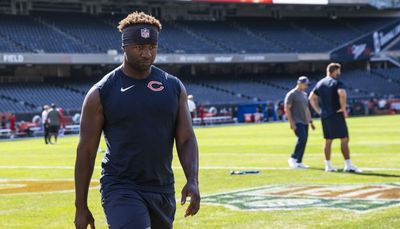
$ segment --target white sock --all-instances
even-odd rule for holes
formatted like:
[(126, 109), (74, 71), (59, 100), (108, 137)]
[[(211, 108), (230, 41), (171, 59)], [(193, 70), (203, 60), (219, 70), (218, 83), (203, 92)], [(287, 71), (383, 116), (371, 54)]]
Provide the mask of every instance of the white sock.
[(326, 166), (328, 167), (332, 167), (331, 161), (330, 160), (326, 160), (325, 163)]
[(347, 160), (345, 160), (345, 165), (348, 167), (352, 166), (351, 160), (349, 159)]

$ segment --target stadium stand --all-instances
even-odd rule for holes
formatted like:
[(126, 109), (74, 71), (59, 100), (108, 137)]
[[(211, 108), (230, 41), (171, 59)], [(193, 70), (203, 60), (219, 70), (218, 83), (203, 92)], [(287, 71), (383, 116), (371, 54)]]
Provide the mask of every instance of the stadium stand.
[[(274, 101), (282, 100), (287, 92), (295, 86), (296, 77), (288, 75), (269, 75), (244, 75), (231, 78), (227, 75), (223, 75), (203, 77), (183, 77), (182, 81), (184, 82), (188, 93), (194, 95), (196, 102), (203, 105), (224, 104), (252, 103), (259, 101)], [(60, 79), (48, 81), (44, 83), (4, 83), (0, 88), (0, 104), (1, 112), (38, 112), (43, 104), (55, 103), (67, 110), (80, 110), (85, 95), (94, 83), (98, 81), (98, 78), (91, 78), (82, 80), (70, 79)], [(344, 73), (341, 78), (346, 85), (349, 99), (400, 96), (400, 68), (390, 68), (388, 69), (374, 69), (369, 72), (359, 70), (355, 70)], [(309, 89), (310, 91), (322, 75), (308, 74), (312, 84)]]
[(313, 35), (331, 43), (333, 48), (356, 38), (381, 27), (394, 22), (398, 19), (388, 18), (365, 18), (361, 19), (357, 18), (329, 20), (330, 19), (320, 19), (316, 20), (311, 18), (296, 18), (292, 23), (304, 31), (308, 32)]
[(220, 88), (215, 86), (202, 83), (202, 84), (191, 83), (187, 82), (183, 82), (185, 86), (188, 93), (194, 95), (195, 100), (200, 104), (206, 105), (217, 104), (223, 104), (246, 103), (251, 102), (250, 98), (243, 97), (243, 94), (233, 92), (226, 89)]
[[(0, 35), (4, 38), (8, 38), (8, 45), (11, 44), (10, 47), (14, 47), (9, 51), (16, 52), (28, 52), (41, 53), (45, 52), (50, 53), (64, 53), (87, 52), (92, 52), (93, 50), (84, 43), (70, 37), (63, 33), (56, 27), (40, 22), (41, 19), (30, 16), (24, 16), (4, 15), (0, 14)], [(7, 44), (2, 44), (1, 46), (7, 46)], [(4, 50), (0, 50), (1, 53)]]
[[(163, 29), (159, 45), (159, 53), (186, 53), (190, 54), (237, 53), (327, 53), (337, 47), (386, 25), (398, 22), (398, 18), (339, 18), (334, 20), (327, 18), (289, 18), (227, 17), (226, 20), (209, 21), (203, 20), (162, 20)], [(12, 15), (0, 14), (0, 53), (105, 53), (113, 49), (121, 54), (120, 35), (116, 27), (118, 23), (125, 15), (115, 14), (104, 14), (94, 15), (76, 12), (49, 12), (33, 11), (28, 15)], [(205, 105), (222, 104), (253, 103), (259, 101), (273, 101), (282, 100), (288, 90), (294, 87), (296, 76), (284, 74), (243, 74), (237, 77), (222, 75), (183, 77), (188, 93), (194, 95), (197, 102)], [(84, 96), (98, 78), (94, 77), (82, 79), (73, 77), (53, 80), (46, 79), (44, 83), (4, 83), (0, 88), (0, 112), (7, 111), (19, 113), (40, 111), (42, 104), (55, 103), (68, 110), (80, 110)], [(369, 72), (362, 70), (346, 71), (342, 78), (348, 87), (349, 98), (368, 98), (379, 96), (400, 95), (400, 68), (390, 68), (388, 69), (374, 69)], [(314, 85), (322, 76), (314, 74), (308, 74)], [(400, 41), (390, 49), (400, 51)]]
[[(368, 18), (364, 19), (350, 18), (333, 20), (329, 19), (299, 18), (274, 19), (268, 18), (232, 18), (225, 21), (163, 21), (163, 32), (160, 37), (159, 52), (164, 53), (292, 53), (327, 52), (340, 45), (383, 26), (395, 22), (397, 18)], [(121, 52), (120, 45), (120, 35), (116, 27), (122, 15), (102, 15), (96, 16), (83, 13), (41, 12), (35, 12), (30, 15), (8, 15), (0, 14), (0, 52), (66, 53), (105, 53), (111, 49)]]
[(7, 99), (2, 96), (0, 96), (0, 102), (1, 112), (5, 112), (22, 113), (30, 112), (34, 109), (33, 108), (23, 104), (25, 103), (23, 102), (21, 102), (10, 99)]
[[(224, 48), (216, 44), (211, 40), (201, 36), (191, 31), (187, 26), (172, 22), (163, 22), (163, 27), (162, 36), (160, 36), (160, 43), (164, 45), (166, 49), (170, 50), (175, 53), (208, 53), (212, 52), (219, 53), (223, 53), (227, 51)], [(179, 39), (179, 42), (176, 42), (177, 38)]]
[(378, 76), (374, 74), (359, 70), (357, 70), (345, 74), (342, 78), (343, 82), (351, 87), (349, 96), (354, 98), (355, 97), (364, 97), (361, 95), (366, 93), (370, 96), (378, 96), (382, 97), (383, 96), (399, 94), (400, 92), (400, 85), (391, 83), (391, 82)]
[[(66, 109), (76, 110), (80, 110), (83, 100), (84, 96), (80, 93), (70, 90), (65, 89), (51, 84), (39, 83), (12, 83), (10, 84), (3, 84), (0, 90), (0, 95), (6, 95), (10, 98), (14, 100), (14, 104), (26, 104), (31, 106), (30, 111), (39, 111), (44, 104), (56, 103), (57, 105)], [(1, 108), (7, 110), (12, 109), (12, 107), (9, 107), (10, 103), (7, 103), (5, 108)], [(10, 111), (15, 112), (15, 109)], [(28, 109), (23, 111), (29, 111)]]
[(375, 69), (371, 71), (373, 73), (387, 80), (389, 81), (387, 82), (392, 82), (395, 84), (400, 84), (400, 68), (387, 68), (385, 69)]

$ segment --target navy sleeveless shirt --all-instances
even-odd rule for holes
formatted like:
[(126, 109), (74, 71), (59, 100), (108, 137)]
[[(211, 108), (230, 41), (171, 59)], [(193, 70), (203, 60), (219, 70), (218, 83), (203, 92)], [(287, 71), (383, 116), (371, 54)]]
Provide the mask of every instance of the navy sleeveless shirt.
[(101, 191), (106, 192), (118, 189), (125, 188), (156, 192), (169, 193), (174, 193), (174, 178), (171, 166), (173, 154), (173, 148), (175, 133), (175, 129), (181, 89), (179, 80), (175, 77), (152, 65), (150, 75), (145, 79), (141, 80), (132, 78), (125, 75), (120, 66), (112, 71), (96, 84), (100, 94), (104, 117), (103, 133), (107, 145), (107, 149), (102, 162)]

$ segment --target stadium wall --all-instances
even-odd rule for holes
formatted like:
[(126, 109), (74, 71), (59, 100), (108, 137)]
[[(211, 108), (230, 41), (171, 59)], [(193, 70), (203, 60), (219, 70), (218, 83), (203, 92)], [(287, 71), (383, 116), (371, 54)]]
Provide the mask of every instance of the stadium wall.
[[(155, 63), (158, 64), (180, 64), (215, 63), (285, 63), (305, 61), (328, 61), (330, 57), (328, 53), (321, 53), (301, 54), (293, 53), (271, 54), (265, 53), (267, 54), (158, 54)], [(50, 54), (18, 53), (0, 53), (0, 64), (8, 65), (19, 64), (118, 64), (122, 63), (123, 58), (122, 54), (111, 55), (107, 54), (69, 54), (65, 53), (61, 54)]]

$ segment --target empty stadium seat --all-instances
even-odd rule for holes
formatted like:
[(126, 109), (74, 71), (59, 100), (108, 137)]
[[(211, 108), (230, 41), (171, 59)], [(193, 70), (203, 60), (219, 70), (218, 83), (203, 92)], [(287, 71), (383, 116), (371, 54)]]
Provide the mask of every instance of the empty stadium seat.
[[(277, 19), (267, 18), (229, 18), (225, 21), (162, 21), (163, 26), (159, 44), (159, 53), (304, 53), (327, 52), (342, 44), (390, 23), (394, 23), (398, 19), (392, 18), (351, 18), (331, 20), (332, 19), (296, 18)], [(117, 28), (118, 23), (125, 15), (117, 14), (113, 15), (103, 14), (97, 16), (83, 13), (49, 12), (34, 12), (30, 15), (8, 15), (0, 14), (0, 52), (65, 53), (105, 53), (111, 49), (121, 53), (121, 36)]]

